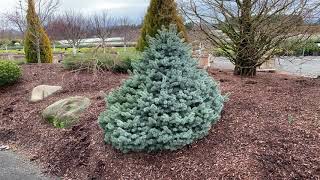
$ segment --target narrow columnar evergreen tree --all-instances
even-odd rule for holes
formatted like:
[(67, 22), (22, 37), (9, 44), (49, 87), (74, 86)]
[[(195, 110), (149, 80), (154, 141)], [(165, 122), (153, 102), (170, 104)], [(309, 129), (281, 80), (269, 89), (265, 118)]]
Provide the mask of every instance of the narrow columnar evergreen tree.
[(178, 31), (182, 33), (182, 39), (183, 37), (186, 41), (187, 39), (187, 35), (185, 27), (182, 18), (179, 14), (178, 10), (177, 9), (177, 5), (174, 0), (151, 0), (147, 13), (145, 16), (142, 29), (141, 31), (141, 35), (137, 45), (137, 50), (142, 51), (143, 51), (146, 46), (148, 46), (147, 36), (148, 37), (149, 36), (154, 37), (157, 33), (157, 31), (161, 29), (162, 26), (169, 27), (170, 24), (175, 24), (177, 27)]
[(177, 33), (175, 26), (170, 26), (170, 29), (164, 29), (157, 34), (154, 38), (150, 38), (149, 47), (145, 50), (142, 60), (134, 64), (135, 68), (133, 76), (124, 82), (120, 89), (116, 90), (107, 96), (108, 109), (100, 115), (99, 120), (100, 126), (105, 130), (105, 141), (123, 152), (136, 151), (143, 151), (176, 150), (188, 144), (207, 135), (212, 125), (220, 118), (220, 114), (223, 107), (224, 99), (219, 90), (218, 84), (203, 70), (198, 68), (195, 60), (191, 58), (191, 47), (184, 43)]
[(25, 53), (27, 62), (30, 63), (52, 63), (53, 58), (51, 46), (50, 41), (45, 31), (40, 22), (40, 20), (35, 10), (35, 5), (34, 0), (28, 0), (27, 21), (27, 30), (25, 35), (24, 46)]

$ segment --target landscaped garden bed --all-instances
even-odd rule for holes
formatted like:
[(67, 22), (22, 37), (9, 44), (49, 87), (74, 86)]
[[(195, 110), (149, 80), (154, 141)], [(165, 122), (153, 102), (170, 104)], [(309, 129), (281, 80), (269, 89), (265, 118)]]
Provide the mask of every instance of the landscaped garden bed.
[[(27, 154), (30, 160), (38, 162), (46, 169), (49, 174), (64, 178), (79, 179), (194, 179), (220, 178), (263, 179), (316, 179), (320, 177), (320, 105), (320, 81), (316, 79), (298, 77), (279, 74), (258, 73), (255, 78), (244, 78), (233, 76), (232, 72), (209, 69), (209, 73), (215, 80), (220, 81), (222, 94), (229, 94), (229, 101), (226, 102), (222, 116), (218, 123), (214, 125), (208, 136), (178, 151), (153, 153), (132, 153), (124, 154), (105, 144), (103, 138), (103, 131), (99, 126), (97, 121), (99, 114), (105, 110), (104, 92), (108, 93), (113, 89), (118, 88), (123, 80), (128, 78), (128, 74), (118, 74), (110, 72), (100, 72), (94, 75), (87, 72), (71, 72), (63, 69), (60, 65), (50, 64), (22, 65), (23, 77), (14, 85), (0, 89), (0, 144), (7, 144), (21, 152)], [(71, 96), (82, 96), (90, 98), (91, 105), (76, 124), (69, 128), (63, 129), (55, 128), (41, 117), (41, 112), (49, 105), (59, 100)], [(63, 90), (42, 101), (35, 103), (29, 102), (32, 89), (41, 84), (62, 86)]]

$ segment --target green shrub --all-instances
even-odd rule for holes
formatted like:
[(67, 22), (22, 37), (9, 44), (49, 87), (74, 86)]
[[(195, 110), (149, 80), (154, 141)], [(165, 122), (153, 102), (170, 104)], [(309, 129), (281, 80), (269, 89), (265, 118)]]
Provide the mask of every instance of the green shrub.
[(99, 115), (99, 123), (105, 132), (105, 141), (123, 152), (136, 151), (145, 151), (176, 150), (201, 138), (207, 135), (212, 125), (220, 118), (220, 114), (223, 107), (224, 98), (219, 91), (218, 84), (203, 70), (197, 68), (197, 64), (195, 60), (191, 58), (191, 48), (181, 41), (177, 33), (177, 29), (171, 26), (169, 30), (163, 29), (155, 38), (151, 38), (149, 42), (150, 46), (146, 50), (141, 61), (134, 63), (134, 75), (129, 79), (117, 90), (109, 94), (106, 98), (108, 109)]
[(125, 73), (129, 71), (132, 72), (133, 72), (133, 63), (139, 61), (139, 60), (141, 57), (141, 53), (136, 51), (134, 52), (124, 52), (119, 54), (119, 61), (115, 62), (114, 66), (112, 67), (112, 71), (115, 72)]
[(283, 42), (277, 50), (276, 54), (280, 56), (286, 55), (287, 56), (303, 56), (301, 55), (310, 56), (316, 56), (320, 54), (320, 49), (317, 44), (318, 40), (314, 40), (310, 39), (303, 42), (299, 41), (296, 41), (292, 40)]
[(320, 49), (315, 41), (310, 40), (308, 41), (304, 43), (303, 42), (301, 46), (296, 48), (295, 51), (295, 55), (303, 55), (303, 54), (307, 56), (309, 56), (318, 55), (320, 51)]
[(18, 65), (22, 65), (27, 63), (26, 62), (24, 59), (16, 59), (10, 60), (2, 59), (4, 60), (0, 60), (1, 61), (9, 61)]
[(76, 56), (70, 55), (65, 57), (62, 63), (64, 68), (68, 70), (92, 70), (95, 62), (95, 58), (94, 60), (93, 57), (88, 55), (89, 54), (77, 54)]
[(20, 60), (14, 60), (13, 62), (17, 64), (18, 65), (22, 65), (27, 63), (26, 60), (18, 59)]
[(132, 62), (137, 61), (141, 59), (141, 52), (137, 51), (129, 51), (127, 52), (121, 52), (120, 51), (119, 56), (122, 61), (130, 61)]
[(14, 83), (15, 82), (21, 77), (21, 70), (19, 66), (13, 62), (8, 61), (0, 60), (0, 86), (2, 86)]
[(133, 70), (133, 68), (130, 60), (126, 59), (125, 60), (121, 61), (123, 60), (118, 61), (114, 61), (114, 63), (111, 68), (111, 71), (119, 73), (127, 73), (128, 71), (132, 72)]
[(23, 59), (15, 59), (17, 60), (12, 60), (12, 62), (16, 63), (14, 64), (21, 65), (26, 64), (26, 61)]
[(75, 56), (68, 56), (64, 59), (63, 64), (64, 68), (70, 70), (85, 70), (89, 71), (100, 70), (107, 70), (115, 72), (124, 73), (128, 72), (129, 71), (133, 72), (133, 68), (131, 64), (133, 62), (131, 61), (135, 61), (140, 57), (137, 55), (131, 55), (123, 53), (124, 54), (119, 55), (115, 54), (103, 53), (95, 53), (97, 54), (90, 53), (86, 53), (84, 54), (79, 54)]

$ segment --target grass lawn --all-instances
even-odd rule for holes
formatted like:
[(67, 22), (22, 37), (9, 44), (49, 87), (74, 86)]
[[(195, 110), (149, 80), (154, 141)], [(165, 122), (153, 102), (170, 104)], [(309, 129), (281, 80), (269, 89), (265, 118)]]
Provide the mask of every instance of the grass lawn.
[[(107, 48), (107, 51), (114, 51), (120, 53), (129, 53), (136, 52), (135, 48), (133, 47), (124, 48), (122, 47), (116, 47), (114, 48)], [(0, 54), (12, 53), (19, 54), (24, 54), (23, 50), (21, 49), (10, 49), (7, 51), (3, 49), (0, 49)], [(72, 54), (72, 48), (57, 48), (54, 50), (52, 49), (54, 53), (61, 53)], [(87, 53), (92, 51), (96, 48), (88, 47), (90, 48), (84, 47), (83, 48), (79, 48), (78, 51), (80, 51), (82, 53)], [(101, 47), (99, 51), (102, 51)]]
[[(320, 80), (279, 74), (270, 74), (260, 73), (254, 78), (242, 78), (233, 76), (232, 72), (210, 69), (209, 74), (220, 83), (223, 94), (230, 93), (229, 100), (226, 104), (221, 119), (211, 130), (207, 137), (181, 150), (172, 152), (122, 154), (103, 142), (103, 132), (97, 122), (98, 115), (105, 109), (104, 99), (101, 95), (101, 91), (109, 92), (113, 89), (119, 87), (123, 79), (129, 78), (127, 74), (118, 74), (107, 72), (94, 76), (85, 72), (77, 73), (71, 73), (65, 70), (58, 65), (46, 64), (36, 65), (23, 65), (23, 78), (15, 85), (0, 89), (0, 144), (7, 144), (28, 155), (33, 160), (42, 165), (48, 173), (66, 179), (207, 179), (211, 178), (226, 179), (314, 179), (320, 178), (320, 105)], [(42, 119), (40, 114), (44, 108), (56, 101), (69, 96), (84, 96), (91, 99), (92, 105), (82, 116), (78, 124), (69, 129), (56, 129)], [(63, 86), (63, 91), (38, 103), (32, 103), (28, 101), (32, 88), (40, 84), (59, 85)]]
[(21, 49), (10, 49), (8, 50), (0, 49), (0, 54), (5, 54), (9, 53), (18, 54), (24, 54), (23, 50)]

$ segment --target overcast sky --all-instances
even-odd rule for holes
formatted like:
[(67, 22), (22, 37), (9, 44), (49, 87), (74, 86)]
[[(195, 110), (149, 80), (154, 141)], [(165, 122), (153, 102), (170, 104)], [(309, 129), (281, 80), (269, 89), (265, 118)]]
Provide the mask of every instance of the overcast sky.
[[(141, 19), (143, 17), (150, 0), (60, 0), (61, 3), (60, 8), (62, 10), (68, 10), (72, 9), (84, 12), (93, 12), (99, 10), (107, 9), (111, 12), (110, 13), (116, 16), (126, 16), (132, 19), (136, 19), (140, 18)], [(18, 1), (20, 0), (0, 0), (0, 14), (14, 8)]]

